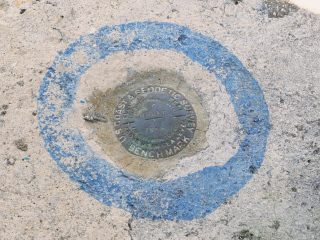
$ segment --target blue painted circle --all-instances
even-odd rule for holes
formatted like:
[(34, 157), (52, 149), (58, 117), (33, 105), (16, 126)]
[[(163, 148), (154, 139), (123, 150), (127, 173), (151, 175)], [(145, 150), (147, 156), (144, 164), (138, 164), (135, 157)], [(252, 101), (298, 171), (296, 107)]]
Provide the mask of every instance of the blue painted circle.
[[(104, 27), (97, 32), (80, 38), (57, 56), (45, 76), (39, 91), (38, 107), (41, 132), (46, 148), (57, 163), (70, 177), (74, 181), (80, 184), (80, 188), (102, 203), (123, 209), (131, 213), (133, 217), (140, 218), (190, 220), (203, 217), (217, 209), (226, 199), (239, 191), (252, 177), (253, 172), (261, 166), (264, 156), (269, 128), (269, 113), (263, 94), (258, 84), (237, 58), (227, 51), (225, 47), (210, 38), (179, 25), (168, 23), (146, 22), (137, 22), (110, 27)], [(100, 60), (113, 53), (139, 49), (165, 49), (182, 53), (200, 64), (209, 71), (214, 72), (217, 78), (221, 80), (234, 105), (234, 109), (245, 133), (244, 139), (241, 143), (238, 151), (224, 166), (217, 166), (207, 167), (202, 170), (168, 182), (159, 182), (147, 180), (139, 180), (129, 178), (95, 153), (82, 137), (79, 130), (68, 127), (68, 118), (73, 112), (73, 104), (80, 77), (84, 72)], [(86, 62), (76, 62), (75, 53), (80, 53), (87, 58)]]

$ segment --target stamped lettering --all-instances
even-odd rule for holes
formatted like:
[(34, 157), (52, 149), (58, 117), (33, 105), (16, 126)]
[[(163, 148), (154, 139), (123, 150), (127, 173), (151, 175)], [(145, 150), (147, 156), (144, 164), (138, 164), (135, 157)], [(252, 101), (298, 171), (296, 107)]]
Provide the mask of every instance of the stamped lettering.
[(120, 100), (115, 109), (113, 118), (114, 124), (114, 132), (124, 148), (132, 154), (145, 158), (149, 158), (156, 159), (169, 157), (178, 153), (184, 149), (189, 143), (193, 137), (196, 129), (196, 124), (197, 120), (195, 112), (190, 102), (184, 96), (173, 89), (161, 86), (146, 86), (135, 90), (128, 93)]

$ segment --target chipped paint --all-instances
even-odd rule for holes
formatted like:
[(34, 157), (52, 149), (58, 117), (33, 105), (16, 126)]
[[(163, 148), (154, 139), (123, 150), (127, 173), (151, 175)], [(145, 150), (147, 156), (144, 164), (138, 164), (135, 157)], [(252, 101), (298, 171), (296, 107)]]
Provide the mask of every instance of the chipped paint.
[[(85, 36), (70, 45), (64, 52), (60, 52), (49, 69), (39, 90), (38, 113), (42, 136), (45, 142), (45, 146), (53, 158), (64, 171), (69, 174), (70, 178), (80, 184), (80, 188), (102, 203), (123, 209), (131, 213), (135, 218), (144, 218), (177, 220), (190, 220), (203, 217), (217, 209), (226, 199), (239, 191), (252, 177), (252, 169), (258, 169), (263, 161), (269, 129), (269, 112), (262, 92), (258, 84), (244, 67), (240, 61), (217, 42), (201, 34), (192, 31), (186, 27), (168, 23), (148, 22), (137, 22), (111, 27), (104, 27), (96, 33)], [(124, 174), (118, 169), (99, 157), (90, 147), (82, 137), (78, 130), (68, 128), (68, 116), (72, 111), (74, 98), (81, 75), (100, 60), (115, 52), (142, 49), (168, 49), (183, 53), (193, 61), (196, 61), (209, 71), (214, 72), (221, 81), (230, 97), (239, 120), (246, 134), (237, 153), (223, 166), (217, 166), (207, 167), (202, 170), (168, 182), (158, 182), (150, 180), (138, 180)], [(74, 61), (74, 55), (79, 52), (86, 55), (87, 63)], [(56, 68), (59, 63), (64, 67), (68, 67), (70, 71), (60, 71)], [(67, 158), (72, 158), (71, 164), (63, 161)]]

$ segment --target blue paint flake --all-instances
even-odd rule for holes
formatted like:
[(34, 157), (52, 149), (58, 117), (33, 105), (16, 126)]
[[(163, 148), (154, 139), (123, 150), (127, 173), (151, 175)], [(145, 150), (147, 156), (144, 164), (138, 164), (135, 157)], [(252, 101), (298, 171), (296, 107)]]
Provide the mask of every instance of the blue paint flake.
[[(70, 177), (74, 181), (80, 183), (80, 188), (102, 203), (123, 209), (129, 212), (136, 218), (144, 218), (178, 220), (190, 220), (204, 217), (214, 211), (229, 197), (236, 193), (252, 178), (252, 174), (261, 166), (266, 148), (266, 143), (270, 127), (268, 109), (262, 92), (258, 84), (244, 67), (241, 62), (219, 43), (210, 38), (179, 25), (169, 23), (149, 22), (136, 22), (110, 27), (104, 27), (96, 33), (85, 36), (73, 43), (63, 52), (59, 52), (44, 78), (39, 91), (38, 108), (38, 116), (42, 136), (45, 142), (45, 147), (56, 162)], [(192, 60), (197, 62), (220, 79), (230, 97), (243, 130), (246, 134), (237, 153), (223, 166), (217, 166), (207, 167), (202, 170), (168, 182), (158, 182), (150, 180), (139, 180), (129, 177), (97, 155), (86, 142), (77, 129), (69, 129), (67, 122), (68, 116), (67, 111), (72, 108), (75, 94), (82, 74), (100, 60), (115, 52), (140, 49), (163, 49), (176, 51), (184, 54)], [(88, 59), (87, 63), (74, 62), (72, 55), (77, 52), (85, 53)], [(59, 71), (55, 67), (58, 63), (71, 69), (67, 72)], [(59, 84), (59, 92), (53, 92), (52, 83)], [(66, 158), (73, 158), (73, 163), (62, 160)]]

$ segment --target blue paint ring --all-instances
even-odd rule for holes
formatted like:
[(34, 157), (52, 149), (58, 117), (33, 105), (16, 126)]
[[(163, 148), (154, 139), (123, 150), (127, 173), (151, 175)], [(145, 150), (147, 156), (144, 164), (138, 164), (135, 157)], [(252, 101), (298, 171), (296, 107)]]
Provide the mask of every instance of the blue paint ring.
[[(38, 116), (45, 147), (57, 163), (70, 177), (74, 181), (80, 184), (80, 188), (102, 203), (123, 209), (129, 212), (136, 218), (146, 218), (176, 220), (190, 220), (203, 217), (217, 209), (226, 199), (239, 191), (252, 177), (252, 173), (261, 166), (264, 156), (269, 128), (269, 113), (263, 94), (258, 84), (237, 58), (227, 51), (225, 47), (210, 38), (179, 25), (168, 23), (146, 22), (137, 22), (110, 27), (104, 27), (97, 32), (80, 38), (57, 56), (45, 76), (39, 91), (38, 108), (39, 112)], [(130, 179), (119, 170), (97, 155), (87, 144), (77, 129), (68, 129), (68, 116), (72, 113), (74, 98), (81, 75), (94, 64), (112, 53), (139, 49), (162, 49), (171, 50), (182, 53), (200, 64), (209, 71), (215, 73), (216, 77), (220, 79), (230, 97), (235, 109), (236, 114), (246, 133), (237, 153), (223, 166), (217, 166), (207, 167), (202, 170), (168, 182), (158, 182), (147, 180)], [(84, 54), (87, 58), (87, 62), (76, 62), (73, 54), (78, 52)], [(73, 159), (68, 163), (67, 158)]]

